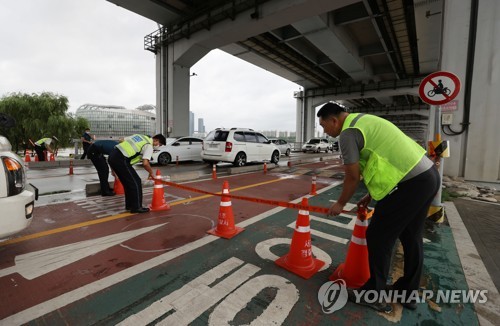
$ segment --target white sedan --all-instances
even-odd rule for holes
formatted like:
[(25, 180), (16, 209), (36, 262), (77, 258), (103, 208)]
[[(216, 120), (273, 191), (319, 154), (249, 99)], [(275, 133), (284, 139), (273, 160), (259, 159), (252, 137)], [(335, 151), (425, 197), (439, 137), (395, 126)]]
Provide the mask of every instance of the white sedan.
[(286, 141), (283, 139), (269, 138), (269, 140), (277, 146), (280, 151), (281, 154), (286, 156), (290, 156), (291, 150), (291, 144)]
[(181, 137), (172, 142), (167, 141), (167, 145), (163, 145), (156, 149), (154, 151), (152, 158), (151, 163), (155, 164), (166, 165), (172, 162), (181, 161), (201, 161), (201, 155), (203, 139), (196, 137)]
[(34, 202), (38, 197), (38, 189), (27, 183), (25, 171), (23, 163), (19, 157), (11, 151), (11, 143), (4, 137), (0, 135), (0, 206), (2, 211), (0, 221), (0, 239), (4, 238), (19, 232), (28, 227), (32, 220), (34, 207)]

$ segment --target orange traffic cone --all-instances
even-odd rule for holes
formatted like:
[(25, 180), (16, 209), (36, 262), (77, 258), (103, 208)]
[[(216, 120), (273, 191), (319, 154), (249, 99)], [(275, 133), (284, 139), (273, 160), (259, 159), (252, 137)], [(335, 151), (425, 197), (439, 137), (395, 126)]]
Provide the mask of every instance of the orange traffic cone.
[(25, 158), (25, 162), (31, 162), (30, 154), (29, 151), (26, 151)]
[(160, 170), (157, 170), (154, 185), (153, 196), (151, 205), (149, 205), (150, 210), (153, 211), (161, 211), (170, 209), (170, 205), (165, 201), (164, 194), (164, 186), (162, 182), (162, 178)]
[(116, 195), (123, 195), (125, 194), (124, 189), (122, 184), (116, 175), (115, 174), (115, 179), (113, 187), (113, 191), (114, 191)]
[(212, 173), (212, 179), (217, 179), (216, 170), (216, 164), (213, 164)]
[(316, 175), (313, 175), (312, 179), (311, 190), (310, 195), (317, 195), (316, 188)]
[(267, 164), (268, 163), (264, 162), (264, 166), (263, 173), (266, 174), (267, 174)]
[(55, 161), (55, 154), (53, 153), (49, 153), (50, 161)]
[(229, 195), (229, 186), (228, 181), (224, 181), (223, 186), (222, 194), (218, 218), (218, 223), (216, 227), (206, 232), (223, 238), (230, 239), (245, 230), (240, 227), (235, 226), (234, 221), (234, 217), (230, 197), (224, 195)]
[(69, 175), (73, 175), (73, 160), (70, 159), (69, 168)]
[(366, 208), (359, 207), (358, 211), (357, 218), (349, 246), (345, 262), (339, 265), (332, 275), (328, 278), (332, 281), (339, 279), (343, 279), (345, 281), (348, 288), (358, 288), (365, 284), (370, 277), (369, 263), (368, 258), (368, 251), (366, 241), (366, 230), (368, 226), (368, 219), (372, 214), (374, 212), (368, 213)]
[[(312, 250), (309, 217), (309, 211), (301, 209), (299, 212), (293, 237), (291, 242), (289, 254), (281, 257), (275, 261), (276, 264), (306, 279), (311, 277), (326, 263), (318, 259), (312, 257)], [(304, 206), (308, 206), (307, 198), (303, 198), (301, 205)]]

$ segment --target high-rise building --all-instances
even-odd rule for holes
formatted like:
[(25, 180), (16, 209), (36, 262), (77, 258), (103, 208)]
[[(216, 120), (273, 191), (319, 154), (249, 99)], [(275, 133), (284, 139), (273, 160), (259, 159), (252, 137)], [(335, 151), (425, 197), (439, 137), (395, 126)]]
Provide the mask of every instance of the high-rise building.
[(189, 136), (192, 136), (194, 132), (194, 119), (195, 121), (194, 113), (191, 111), (189, 111)]
[(203, 118), (199, 118), (198, 121), (198, 133), (200, 134), (204, 134), (205, 132), (205, 127)]
[(99, 139), (116, 139), (136, 134), (154, 135), (156, 127), (155, 114), (155, 107), (152, 105), (143, 105), (134, 110), (127, 109), (121, 106), (100, 105), (92, 104), (84, 104), (77, 109), (75, 115), (81, 117), (88, 119), (92, 133)]

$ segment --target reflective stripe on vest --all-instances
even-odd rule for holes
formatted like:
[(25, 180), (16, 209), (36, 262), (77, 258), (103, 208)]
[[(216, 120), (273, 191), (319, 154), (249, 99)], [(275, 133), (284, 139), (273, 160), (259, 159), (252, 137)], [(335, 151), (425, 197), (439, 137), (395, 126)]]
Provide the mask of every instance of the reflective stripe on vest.
[(46, 143), (44, 142), (50, 139), (52, 138), (43, 138), (35, 142), (36, 145), (41, 146), (42, 146), (42, 144)]
[(346, 118), (343, 125), (342, 131), (349, 128), (353, 128), (357, 129), (362, 133), (364, 140), (364, 146), (360, 153), (360, 159), (359, 164), (364, 183), (373, 199), (378, 200), (382, 199), (415, 167), (425, 154), (425, 150), (393, 124), (385, 119), (372, 115), (351, 113)]
[(136, 134), (129, 137), (126, 137), (123, 142), (116, 145), (116, 148), (119, 149), (124, 156), (131, 159), (130, 164), (135, 164), (139, 162), (141, 158), (140, 153), (144, 145), (153, 143), (149, 137), (142, 135)]

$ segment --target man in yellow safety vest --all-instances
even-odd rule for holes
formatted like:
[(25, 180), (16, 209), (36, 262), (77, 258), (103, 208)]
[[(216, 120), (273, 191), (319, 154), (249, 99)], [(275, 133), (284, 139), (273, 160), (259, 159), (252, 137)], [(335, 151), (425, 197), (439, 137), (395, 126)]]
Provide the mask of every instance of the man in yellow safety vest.
[[(369, 291), (386, 291), (392, 251), (398, 237), (404, 249), (404, 274), (392, 285), (392, 289), (407, 294), (418, 290), (423, 266), (423, 228), (429, 207), (440, 186), (440, 176), (433, 164), (425, 155), (425, 150), (389, 121), (373, 115), (349, 113), (337, 104), (327, 103), (317, 113), (320, 124), (328, 135), (339, 138), (345, 174), (341, 195), (329, 210), (329, 215), (339, 215), (355, 192), (362, 176), (369, 193), (358, 202), (358, 206), (367, 207), (372, 198), (377, 201), (374, 212), (366, 232), (366, 241), (369, 257), (370, 279), (359, 289)], [(382, 312), (390, 312), (393, 307), (384, 302), (358, 300), (348, 289), (349, 299)], [(402, 298), (400, 301), (406, 309), (416, 309), (416, 302)]]
[(149, 212), (149, 208), (142, 207), (142, 202), (143, 196), (141, 179), (133, 167), (133, 165), (142, 162), (142, 166), (149, 174), (150, 179), (154, 178), (153, 172), (149, 163), (153, 153), (153, 146), (157, 147), (161, 145), (161, 140), (166, 138), (160, 134), (154, 136), (153, 139), (145, 135), (136, 134), (131, 136), (127, 137), (112, 150), (108, 158), (108, 163), (116, 174), (124, 186), (125, 196), (125, 207), (133, 213), (144, 213)]

